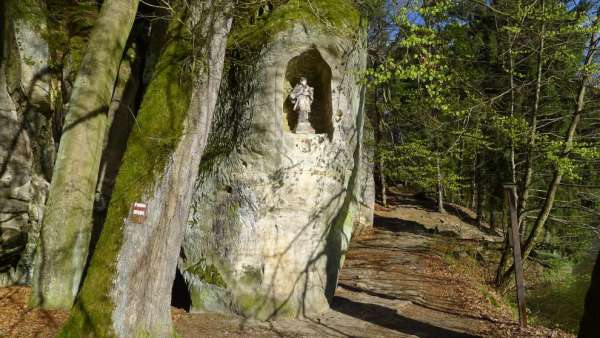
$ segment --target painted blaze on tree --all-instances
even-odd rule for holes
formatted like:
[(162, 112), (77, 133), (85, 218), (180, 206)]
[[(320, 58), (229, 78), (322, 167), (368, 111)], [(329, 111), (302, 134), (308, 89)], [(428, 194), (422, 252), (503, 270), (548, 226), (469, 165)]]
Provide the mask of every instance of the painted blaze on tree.
[(147, 214), (147, 203), (135, 202), (132, 205), (131, 210), (129, 216), (130, 221), (137, 224), (142, 224), (145, 222)]

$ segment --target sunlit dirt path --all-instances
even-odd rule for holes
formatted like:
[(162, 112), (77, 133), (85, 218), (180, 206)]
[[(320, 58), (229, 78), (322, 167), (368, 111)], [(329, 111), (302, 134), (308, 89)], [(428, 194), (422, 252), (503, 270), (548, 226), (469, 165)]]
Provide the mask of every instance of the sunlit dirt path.
[[(478, 276), (447, 263), (448, 252), (461, 254), (468, 245), (497, 242), (502, 239), (489, 231), (480, 230), (469, 222), (469, 215), (462, 213), (438, 214), (416, 199), (396, 195), (395, 206), (388, 209), (377, 207), (374, 229), (351, 243), (330, 310), (317, 318), (276, 320), (271, 322), (260, 322), (229, 315), (188, 313), (179, 309), (172, 309), (176, 330), (182, 338), (203, 337), (454, 337), (566, 337), (564, 333), (536, 327), (519, 332), (509, 310), (495, 303), (493, 293)], [(68, 312), (44, 311), (29, 308), (26, 304), (29, 289), (25, 287), (0, 288), (0, 337), (53, 337), (67, 317)]]
[[(464, 303), (468, 301), (463, 285), (451, 285), (456, 281), (449, 280), (432, 271), (439, 268), (431, 264), (437, 258), (430, 255), (431, 234), (426, 230), (403, 226), (400, 222), (390, 224), (388, 220), (378, 217), (378, 227), (371, 233), (351, 245), (339, 281), (339, 285), (330, 311), (316, 318), (300, 320), (278, 320), (268, 323), (261, 323), (253, 321), (233, 320), (227, 333), (222, 334), (214, 331), (205, 331), (206, 323), (197, 323), (199, 314), (181, 314), (177, 321), (177, 331), (184, 337), (198, 337), (199, 329), (203, 336), (245, 336), (249, 334), (258, 336), (313, 337), (337, 336), (346, 337), (467, 337), (488, 335), (492, 332), (488, 319), (470, 315)], [(223, 317), (216, 320), (226, 321), (230, 319)]]
[[(185, 338), (205, 336), (216, 337), (430, 337), (566, 337), (570, 335), (540, 327), (533, 327), (519, 331), (509, 309), (494, 302), (495, 295), (480, 276), (474, 276), (448, 264), (445, 258), (449, 252), (463, 253), (463, 245), (483, 245), (501, 242), (502, 238), (492, 231), (474, 226), (474, 216), (469, 210), (449, 204), (449, 214), (438, 214), (427, 201), (421, 200), (409, 194), (394, 195), (393, 208), (377, 207), (374, 230), (351, 242), (330, 311), (316, 318), (289, 320), (281, 320), (265, 323), (218, 315), (181, 314), (176, 321), (177, 331)], [(216, 323), (226, 323), (227, 327), (214, 330)]]

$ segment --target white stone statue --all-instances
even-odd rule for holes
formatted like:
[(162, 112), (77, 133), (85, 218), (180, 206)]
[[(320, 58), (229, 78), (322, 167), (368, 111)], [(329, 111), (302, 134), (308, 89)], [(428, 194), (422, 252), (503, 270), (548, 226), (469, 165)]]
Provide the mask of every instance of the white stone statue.
[(294, 133), (315, 133), (315, 131), (310, 124), (309, 119), (309, 114), (311, 111), (311, 106), (314, 99), (314, 88), (309, 86), (305, 77), (301, 77), (299, 83), (295, 86), (290, 95), (291, 102), (294, 104), (293, 110), (298, 113), (298, 122)]

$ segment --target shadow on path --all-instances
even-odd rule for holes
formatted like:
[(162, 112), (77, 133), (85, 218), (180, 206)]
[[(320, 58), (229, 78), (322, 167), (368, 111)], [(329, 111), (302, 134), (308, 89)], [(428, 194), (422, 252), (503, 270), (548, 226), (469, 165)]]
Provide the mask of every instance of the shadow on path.
[(335, 296), (332, 305), (332, 309), (350, 316), (359, 319), (405, 334), (418, 336), (423, 338), (458, 337), (462, 338), (479, 337), (470, 334), (454, 331), (436, 326), (399, 315), (395, 310), (379, 305), (352, 301), (346, 298)]
[(387, 217), (378, 215), (374, 215), (374, 227), (397, 233), (400, 232), (411, 233), (417, 235), (427, 236), (438, 235), (443, 235), (443, 236), (456, 238), (459, 236), (453, 231), (440, 230), (436, 228), (430, 229), (426, 228), (423, 224), (410, 220), (406, 220), (393, 217)]

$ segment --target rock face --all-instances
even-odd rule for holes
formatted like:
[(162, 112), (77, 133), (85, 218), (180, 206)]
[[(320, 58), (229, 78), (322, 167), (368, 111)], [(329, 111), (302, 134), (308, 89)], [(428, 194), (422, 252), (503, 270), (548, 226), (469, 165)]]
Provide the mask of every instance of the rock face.
[[(200, 176), (178, 266), (190, 289), (192, 311), (232, 311), (251, 317), (266, 319), (276, 316), (308, 316), (324, 311), (333, 295), (353, 226), (360, 216), (361, 181), (366, 181), (368, 169), (361, 167), (362, 149), (363, 107), (361, 86), (357, 82), (357, 72), (366, 67), (366, 51), (360, 33), (351, 38), (298, 22), (278, 34), (261, 51), (253, 67), (244, 74), (241, 80), (235, 77), (244, 72), (231, 63), (229, 84), (221, 89), (221, 102), (200, 170)], [(301, 76), (306, 77), (315, 94), (310, 120), (316, 134), (296, 134), (292, 132), (298, 120), (290, 106), (289, 93)]]
[(52, 166), (54, 151), (49, 114), (49, 85), (47, 73), (48, 45), (42, 37), (46, 29), (45, 21), (38, 17), (34, 20), (33, 15), (43, 10), (40, 3), (32, 1), (29, 8), (29, 15), (22, 15), (19, 3), (15, 1), (8, 1), (0, 6), (0, 16), (8, 15), (10, 19), (1, 18), (0, 39), (2, 43), (0, 65), (0, 137), (0, 286), (27, 282), (31, 271), (32, 257), (43, 213), (43, 207), (48, 188), (48, 181)]
[(358, 183), (356, 184), (357, 212), (354, 223), (352, 237), (357, 237), (364, 233), (368, 232), (373, 226), (374, 215), (375, 195), (374, 166), (374, 137), (372, 125), (369, 118), (365, 115), (363, 131), (361, 154), (361, 160), (358, 177), (357, 176)]

